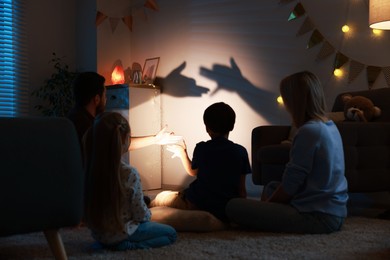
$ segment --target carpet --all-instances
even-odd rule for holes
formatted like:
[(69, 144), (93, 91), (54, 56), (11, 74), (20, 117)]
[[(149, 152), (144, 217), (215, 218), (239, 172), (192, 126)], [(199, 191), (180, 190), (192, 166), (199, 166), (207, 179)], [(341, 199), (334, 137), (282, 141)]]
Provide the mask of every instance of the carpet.
[[(371, 259), (390, 259), (390, 220), (386, 220), (361, 217), (348, 217), (342, 231), (325, 235), (307, 235), (252, 232), (236, 228), (222, 231), (206, 233), (194, 233), (180, 232), (176, 243), (170, 246), (145, 250), (137, 250), (122, 252), (115, 252), (103, 250), (93, 249), (93, 242), (86, 228), (65, 228), (60, 231), (69, 259), (184, 259), (188, 260), (193, 259)], [(0, 237), (0, 259), (54, 259), (42, 232), (4, 237)]]

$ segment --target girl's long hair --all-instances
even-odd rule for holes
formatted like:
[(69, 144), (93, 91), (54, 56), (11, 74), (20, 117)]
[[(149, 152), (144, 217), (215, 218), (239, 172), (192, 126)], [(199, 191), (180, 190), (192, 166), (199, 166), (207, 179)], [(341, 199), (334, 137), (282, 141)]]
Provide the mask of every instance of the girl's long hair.
[(122, 152), (122, 138), (125, 138), (130, 132), (130, 128), (127, 120), (118, 113), (112, 112), (105, 112), (96, 117), (93, 125), (87, 132), (84, 137), (83, 141), (86, 171), (85, 190), (85, 203), (84, 220), (90, 228), (106, 231), (115, 231), (124, 229), (124, 225), (122, 217), (122, 206), (125, 199), (123, 185), (121, 184), (120, 167), (120, 163)]
[(318, 78), (313, 73), (306, 71), (302, 71), (288, 76), (281, 81), (280, 86), (280, 92), (285, 106), (290, 113), (294, 124), (298, 128), (310, 120), (317, 120), (326, 121), (326, 104), (322, 86)]

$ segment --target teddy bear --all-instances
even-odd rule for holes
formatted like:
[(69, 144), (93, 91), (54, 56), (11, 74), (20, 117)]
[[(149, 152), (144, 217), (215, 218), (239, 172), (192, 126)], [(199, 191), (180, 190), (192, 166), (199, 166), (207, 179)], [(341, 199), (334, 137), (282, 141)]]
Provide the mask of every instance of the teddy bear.
[(379, 117), (381, 113), (381, 109), (373, 104), (373, 103), (369, 98), (362, 96), (353, 96), (349, 94), (346, 94), (341, 97), (344, 103), (344, 116), (347, 121), (351, 121), (368, 122), (377, 117)]

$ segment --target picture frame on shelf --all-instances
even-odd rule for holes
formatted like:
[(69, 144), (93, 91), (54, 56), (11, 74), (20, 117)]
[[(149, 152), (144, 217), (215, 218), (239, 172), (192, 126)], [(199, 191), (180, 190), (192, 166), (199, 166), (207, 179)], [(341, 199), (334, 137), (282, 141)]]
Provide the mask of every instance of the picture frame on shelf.
[(156, 57), (152, 58), (146, 59), (144, 65), (142, 73), (142, 83), (147, 84), (153, 84), (155, 80), (160, 57)]

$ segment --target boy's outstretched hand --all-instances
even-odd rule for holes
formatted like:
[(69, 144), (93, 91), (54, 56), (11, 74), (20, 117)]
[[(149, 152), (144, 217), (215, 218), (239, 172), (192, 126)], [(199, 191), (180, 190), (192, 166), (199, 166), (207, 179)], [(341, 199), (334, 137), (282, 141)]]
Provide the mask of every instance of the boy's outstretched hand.
[(178, 144), (170, 145), (167, 146), (167, 150), (173, 153), (174, 154), (170, 157), (173, 158), (177, 157), (181, 158), (184, 155), (186, 155), (186, 145), (183, 139), (182, 144)]

